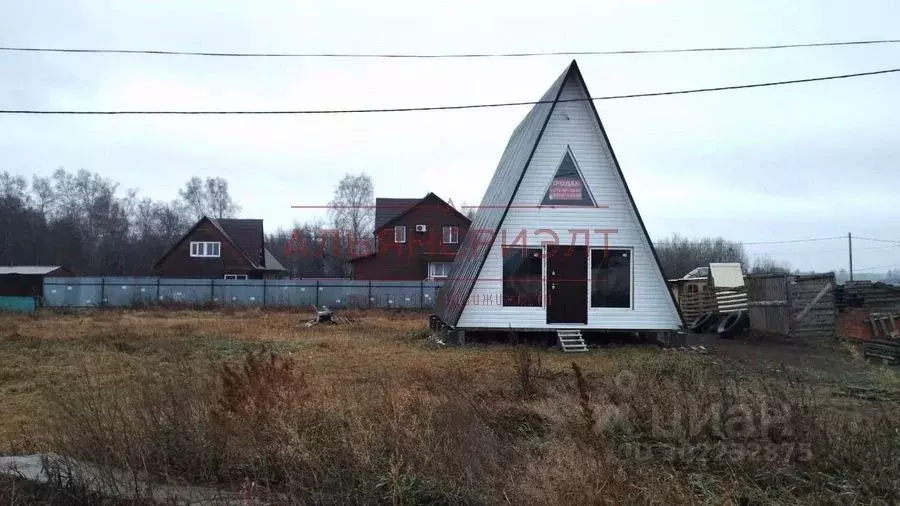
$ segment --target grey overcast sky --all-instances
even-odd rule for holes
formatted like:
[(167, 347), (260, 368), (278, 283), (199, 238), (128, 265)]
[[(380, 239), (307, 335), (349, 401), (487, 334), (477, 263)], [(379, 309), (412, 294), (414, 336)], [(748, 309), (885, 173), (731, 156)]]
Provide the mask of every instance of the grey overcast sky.
[[(261, 52), (496, 52), (641, 49), (900, 38), (900, 2), (880, 1), (568, 1), (345, 2), (4, 0), (0, 17), (0, 46), (19, 46)], [(900, 241), (900, 142), (900, 74), (750, 90), (600, 102), (596, 103), (651, 236), (721, 236), (751, 242), (853, 234)], [(246, 217), (263, 218), (269, 231), (324, 214), (289, 206), (325, 204), (343, 173), (368, 172), (374, 179), (377, 197), (417, 197), (432, 191), (459, 204), (478, 204), (508, 138), (527, 108), (331, 116), (129, 117), (0, 116), (0, 169), (23, 175), (49, 174), (58, 167), (92, 170), (156, 199), (171, 200), (189, 176), (223, 176)], [(0, 53), (0, 108), (71, 109), (282, 109), (415, 106), (537, 100), (570, 60), (567, 56), (478, 60), (380, 60), (215, 58), (168, 56)], [(579, 57), (579, 63), (593, 96), (758, 82), (900, 67), (900, 44), (891, 45), (743, 52)], [(749, 246), (751, 255), (767, 255), (807, 271), (846, 268), (846, 240)], [(855, 267), (900, 267), (900, 246), (855, 240)]]

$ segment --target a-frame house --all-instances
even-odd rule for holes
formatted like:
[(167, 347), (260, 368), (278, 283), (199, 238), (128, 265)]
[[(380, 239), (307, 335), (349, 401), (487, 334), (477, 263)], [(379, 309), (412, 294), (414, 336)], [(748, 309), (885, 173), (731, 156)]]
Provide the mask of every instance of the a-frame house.
[(460, 330), (517, 330), (522, 331), (591, 330), (675, 331), (683, 326), (683, 320), (662, 273), (657, 256), (576, 62), (574, 60), (514, 130), (452, 267), (450, 275), (438, 294), (433, 322), (445, 328)]

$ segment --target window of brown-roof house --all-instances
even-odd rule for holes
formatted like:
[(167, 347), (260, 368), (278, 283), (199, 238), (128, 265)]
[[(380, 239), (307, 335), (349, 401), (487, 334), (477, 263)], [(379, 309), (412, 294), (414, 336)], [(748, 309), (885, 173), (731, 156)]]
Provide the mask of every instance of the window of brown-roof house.
[(394, 243), (406, 243), (406, 226), (394, 226)]
[(445, 226), (442, 230), (442, 242), (445, 244), (457, 244), (459, 237), (459, 227), (453, 226)]

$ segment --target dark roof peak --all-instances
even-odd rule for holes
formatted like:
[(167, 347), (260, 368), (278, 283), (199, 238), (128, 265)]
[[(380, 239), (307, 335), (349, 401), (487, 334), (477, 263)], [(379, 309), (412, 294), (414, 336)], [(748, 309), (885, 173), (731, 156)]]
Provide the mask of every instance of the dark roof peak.
[(429, 199), (436, 200), (439, 205), (445, 205), (467, 220), (469, 220), (452, 206), (438, 196), (433, 192), (428, 192), (424, 197), (418, 198), (376, 198), (376, 209), (375, 224), (374, 228), (376, 231), (381, 229), (408, 212), (414, 207)]
[[(192, 232), (204, 221), (210, 222), (239, 252), (249, 262), (253, 268), (260, 269), (267, 268), (267, 257), (264, 242), (263, 219), (214, 218), (204, 215), (177, 241), (166, 251), (154, 265), (156, 268), (180, 244), (189, 237)], [(274, 267), (283, 269), (280, 264)]]
[(263, 267), (265, 262), (263, 220), (258, 219), (212, 218), (207, 218), (212, 222), (217, 225), (222, 231), (241, 252), (250, 260), (252, 265), (257, 268)]

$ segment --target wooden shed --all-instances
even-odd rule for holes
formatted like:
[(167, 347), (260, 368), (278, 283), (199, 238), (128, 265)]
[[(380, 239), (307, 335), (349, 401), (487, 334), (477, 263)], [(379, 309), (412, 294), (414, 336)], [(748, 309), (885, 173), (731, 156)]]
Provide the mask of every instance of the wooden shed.
[(62, 266), (0, 266), (0, 296), (33, 297), (41, 297), (43, 293), (43, 283), (45, 277), (70, 277), (74, 275), (71, 270)]
[(726, 313), (747, 308), (747, 294), (742, 265), (738, 263), (711, 263), (707, 266), (696, 268), (681, 278), (669, 280), (669, 287), (677, 301), (685, 319), (689, 322), (706, 313)]

